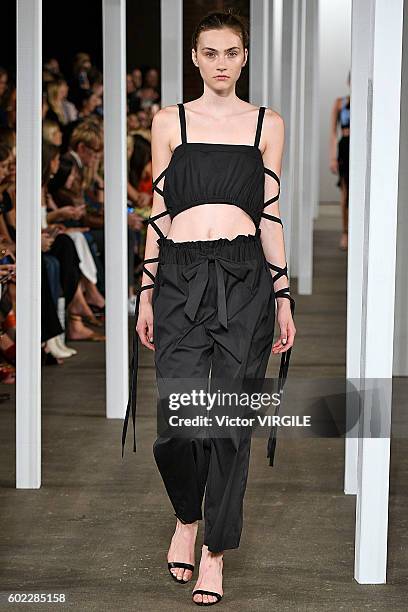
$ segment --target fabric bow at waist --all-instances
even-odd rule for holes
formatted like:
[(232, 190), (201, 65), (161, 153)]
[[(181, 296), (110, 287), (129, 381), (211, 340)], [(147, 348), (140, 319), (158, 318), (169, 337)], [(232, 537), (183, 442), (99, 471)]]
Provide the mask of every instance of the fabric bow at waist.
[(208, 271), (209, 262), (214, 262), (215, 266), (217, 287), (217, 302), (218, 318), (221, 325), (228, 330), (226, 297), (224, 275), (224, 270), (229, 274), (240, 280), (244, 279), (248, 272), (248, 268), (244, 266), (244, 262), (236, 262), (215, 254), (205, 255), (203, 259), (188, 265), (182, 274), (189, 283), (189, 292), (187, 301), (184, 308), (185, 314), (193, 321), (194, 321), (209, 279)]

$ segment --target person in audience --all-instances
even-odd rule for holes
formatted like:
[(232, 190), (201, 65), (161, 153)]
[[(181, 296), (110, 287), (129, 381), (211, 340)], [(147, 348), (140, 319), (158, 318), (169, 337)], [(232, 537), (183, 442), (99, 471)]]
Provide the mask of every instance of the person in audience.
[(158, 84), (158, 73), (156, 69), (152, 68), (146, 72), (143, 86), (140, 90), (138, 94), (140, 98), (141, 109), (146, 110), (150, 108), (154, 103), (160, 103), (160, 96)]
[(44, 119), (42, 125), (43, 129), (42, 130), (42, 134), (43, 142), (47, 142), (56, 146), (61, 147), (62, 143), (62, 132), (60, 128), (58, 123), (50, 119)]
[(10, 128), (0, 128), (0, 146), (3, 145), (7, 148), (7, 154), (4, 150), (2, 154), (4, 164), (7, 169), (6, 176), (2, 178), (2, 183), (0, 188), (3, 205), (2, 232), (7, 238), (9, 242), (15, 242), (16, 238), (15, 232), (16, 214), (15, 204), (16, 202), (16, 161), (15, 132)]
[(88, 76), (88, 73), (92, 66), (90, 55), (87, 53), (80, 52), (75, 55), (73, 66), (73, 74), (70, 86), (69, 98), (78, 108), (79, 97), (81, 90), (90, 89), (90, 84)]
[(95, 114), (97, 108), (101, 106), (102, 101), (99, 95), (91, 89), (87, 90), (83, 90), (79, 96), (78, 107), (78, 118), (83, 119)]
[(140, 98), (138, 92), (140, 88), (136, 88), (134, 80), (131, 74), (127, 73), (127, 101), (128, 113), (136, 114), (140, 109)]
[[(51, 144), (43, 143), (43, 170), (48, 176), (44, 177), (43, 194), (43, 227), (47, 227), (48, 224), (60, 221), (63, 222), (70, 219), (79, 220), (85, 214), (85, 205), (75, 206), (67, 206), (58, 208), (53, 200), (52, 196), (48, 191), (48, 187), (49, 179), (54, 176), (58, 172), (59, 164), (59, 148)], [(60, 225), (61, 231), (64, 231), (74, 242), (80, 262), (79, 266), (83, 275), (81, 279), (83, 292), (87, 302), (100, 308), (103, 309), (105, 304), (104, 298), (97, 288), (97, 268), (94, 261), (89, 243), (84, 234), (90, 229), (86, 227), (67, 227)], [(92, 316), (92, 320), (95, 324), (95, 320)]]
[(16, 89), (14, 83), (13, 85), (9, 85), (4, 94), (2, 99), (3, 121), (2, 125), (11, 128), (16, 129)]
[(44, 70), (45, 70), (55, 79), (59, 79), (62, 75), (62, 74), (58, 60), (54, 57), (50, 57), (44, 64)]

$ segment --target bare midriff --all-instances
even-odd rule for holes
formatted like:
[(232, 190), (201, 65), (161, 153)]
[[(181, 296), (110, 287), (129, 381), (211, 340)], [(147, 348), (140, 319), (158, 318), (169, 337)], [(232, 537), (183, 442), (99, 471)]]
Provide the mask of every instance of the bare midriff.
[(210, 203), (206, 204), (202, 204), (192, 207), (177, 214), (173, 219), (167, 237), (175, 242), (179, 242), (197, 240), (211, 240), (221, 238), (225, 238), (232, 239), (241, 234), (255, 234), (256, 229), (253, 221), (247, 213), (236, 205), (221, 203)]

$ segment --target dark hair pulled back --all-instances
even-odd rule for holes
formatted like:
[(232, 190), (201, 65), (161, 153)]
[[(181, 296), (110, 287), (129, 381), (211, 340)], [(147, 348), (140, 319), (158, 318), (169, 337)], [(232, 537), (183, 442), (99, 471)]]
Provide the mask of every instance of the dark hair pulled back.
[(249, 47), (249, 33), (247, 20), (232, 9), (223, 12), (213, 11), (206, 14), (197, 25), (192, 35), (192, 46), (197, 52), (197, 44), (200, 33), (208, 30), (228, 28), (232, 29), (235, 33), (239, 35), (242, 41), (244, 49)]

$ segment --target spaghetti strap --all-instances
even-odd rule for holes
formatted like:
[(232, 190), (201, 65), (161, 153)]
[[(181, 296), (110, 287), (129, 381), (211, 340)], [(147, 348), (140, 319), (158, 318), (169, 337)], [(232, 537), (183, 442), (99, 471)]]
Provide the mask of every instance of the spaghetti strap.
[(184, 104), (182, 103), (178, 103), (179, 113), (180, 124), (181, 138), (182, 143), (186, 143), (187, 141), (186, 128), (186, 122)]
[(265, 111), (265, 107), (261, 106), (259, 109), (257, 127), (255, 140), (254, 145), (255, 147), (259, 147), (261, 133), (263, 121), (263, 119)]

